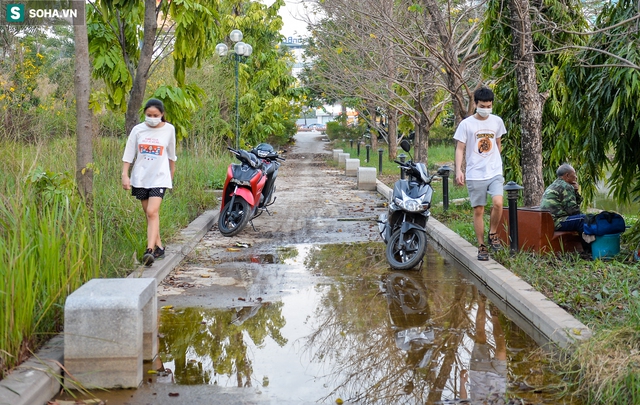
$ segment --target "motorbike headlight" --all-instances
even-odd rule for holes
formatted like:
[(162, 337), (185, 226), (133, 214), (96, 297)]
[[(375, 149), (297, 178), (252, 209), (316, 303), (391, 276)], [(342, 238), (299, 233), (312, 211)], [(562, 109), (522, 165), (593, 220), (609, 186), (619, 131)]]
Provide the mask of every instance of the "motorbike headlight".
[(404, 199), (396, 198), (395, 201), (396, 205), (408, 212), (420, 212), (424, 211), (428, 208), (428, 204), (423, 204), (421, 200), (405, 197)]

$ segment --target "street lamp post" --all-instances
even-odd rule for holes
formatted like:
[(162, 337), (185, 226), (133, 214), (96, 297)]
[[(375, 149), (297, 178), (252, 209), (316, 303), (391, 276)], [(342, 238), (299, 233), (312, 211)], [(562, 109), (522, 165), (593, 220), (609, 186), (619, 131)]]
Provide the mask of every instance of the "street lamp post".
[[(239, 62), (241, 56), (250, 56), (253, 49), (251, 45), (242, 42), (243, 35), (241, 31), (237, 29), (233, 29), (229, 35), (230, 40), (235, 43), (234, 47), (235, 61), (235, 89), (236, 95), (235, 100), (236, 118), (235, 145), (236, 149), (239, 149)], [(228, 46), (224, 43), (217, 44), (215, 49), (217, 54), (222, 57), (227, 55), (228, 51)]]

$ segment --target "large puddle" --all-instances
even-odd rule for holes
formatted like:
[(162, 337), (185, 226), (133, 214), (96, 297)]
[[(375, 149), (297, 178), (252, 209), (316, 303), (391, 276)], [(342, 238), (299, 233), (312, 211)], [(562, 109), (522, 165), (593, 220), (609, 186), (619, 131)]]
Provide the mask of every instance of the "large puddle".
[(97, 391), (92, 394), (111, 405), (148, 404), (341, 404), (506, 404), (505, 396), (512, 399), (509, 404), (581, 404), (559, 396), (561, 381), (545, 367), (543, 351), (525, 332), (507, 318), (465, 278), (456, 266), (430, 247), (421, 271), (392, 272), (387, 267), (382, 243), (324, 245), (294, 245), (261, 252), (239, 252), (233, 261), (238, 266), (250, 266), (253, 280), (248, 286), (246, 297), (238, 297), (233, 307), (220, 309), (185, 307), (160, 304), (160, 360), (145, 365), (144, 381), (138, 390)]
[(257, 296), (233, 308), (217, 309), (188, 308), (160, 309), (160, 358), (166, 371), (156, 381), (186, 385), (214, 385), (222, 387), (254, 387), (276, 404), (279, 399), (301, 403), (418, 404), (457, 403), (469, 400), (473, 403), (504, 403), (504, 395), (537, 404), (578, 404), (565, 398), (560, 400), (552, 387), (557, 386), (558, 378), (546, 371), (537, 344), (508, 319), (446, 260), (430, 248), (421, 272), (392, 272), (384, 260), (384, 245), (377, 243), (310, 246), (298, 245), (287, 248), (285, 256), (275, 251), (263, 254), (270, 260), (257, 260), (267, 274), (272, 266), (279, 266), (278, 274), (295, 274), (298, 281), (303, 275), (309, 282), (296, 284), (280, 283), (279, 299), (265, 300)]

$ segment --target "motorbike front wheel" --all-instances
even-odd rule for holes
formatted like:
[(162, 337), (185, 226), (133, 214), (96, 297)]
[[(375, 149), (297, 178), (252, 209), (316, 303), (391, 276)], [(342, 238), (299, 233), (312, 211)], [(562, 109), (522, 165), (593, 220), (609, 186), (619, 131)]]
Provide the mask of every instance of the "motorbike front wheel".
[(225, 206), (219, 216), (218, 227), (222, 235), (228, 237), (234, 236), (240, 232), (245, 227), (249, 221), (251, 216), (249, 203), (242, 198), (237, 196), (236, 196), (232, 205), (231, 202)]
[(426, 247), (427, 241), (425, 233), (416, 229), (410, 229), (401, 237), (401, 232), (398, 230), (392, 234), (386, 248), (386, 256), (389, 263), (392, 268), (398, 270), (408, 270), (413, 268), (419, 264), (426, 252)]

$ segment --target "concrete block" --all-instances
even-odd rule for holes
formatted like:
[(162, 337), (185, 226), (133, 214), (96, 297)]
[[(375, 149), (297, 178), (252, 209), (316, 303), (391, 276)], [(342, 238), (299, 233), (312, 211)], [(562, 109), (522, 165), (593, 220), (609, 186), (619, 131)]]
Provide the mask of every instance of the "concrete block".
[(346, 159), (350, 158), (350, 154), (348, 153), (339, 153), (338, 156), (338, 163), (344, 165), (346, 161)]
[(376, 168), (370, 167), (359, 167), (357, 173), (357, 188), (363, 190), (377, 190), (376, 172)]
[(64, 310), (64, 330), (65, 340), (64, 349), (65, 367), (69, 375), (65, 380), (65, 385), (72, 388), (76, 386), (74, 379), (84, 388), (129, 388), (138, 387), (142, 380), (142, 360), (152, 360), (158, 354), (158, 328), (156, 287), (157, 283), (155, 278), (128, 279), (95, 279), (91, 280), (67, 297)]
[(343, 151), (342, 149), (333, 149), (333, 160), (338, 162), (339, 154), (344, 152)]
[(345, 162), (345, 175), (347, 176), (356, 177), (359, 168), (360, 160), (358, 159), (352, 159), (348, 158)]

